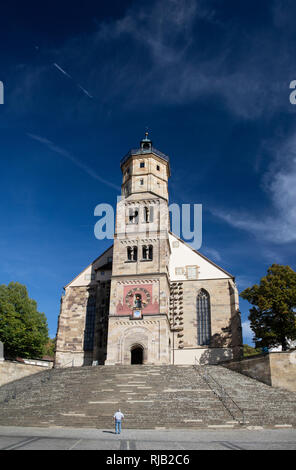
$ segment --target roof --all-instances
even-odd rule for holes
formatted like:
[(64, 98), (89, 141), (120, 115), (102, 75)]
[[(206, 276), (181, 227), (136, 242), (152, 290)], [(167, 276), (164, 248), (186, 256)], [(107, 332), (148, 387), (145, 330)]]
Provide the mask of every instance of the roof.
[[(64, 290), (66, 288), (74, 281), (85, 271), (92, 265), (96, 262), (105, 254), (111, 249), (113, 249), (113, 244), (108, 248), (92, 262), (87, 266), (76, 276), (68, 283), (64, 286)], [(98, 267), (98, 269), (101, 269), (101, 267)], [(105, 264), (104, 266), (106, 266)], [(106, 271), (106, 268), (105, 269)]]
[(169, 157), (157, 149), (153, 147), (150, 148), (152, 149), (146, 150), (141, 148), (133, 149), (132, 149), (121, 159), (120, 164), (121, 167), (132, 155), (140, 155), (154, 154), (164, 160), (168, 163), (169, 163)]

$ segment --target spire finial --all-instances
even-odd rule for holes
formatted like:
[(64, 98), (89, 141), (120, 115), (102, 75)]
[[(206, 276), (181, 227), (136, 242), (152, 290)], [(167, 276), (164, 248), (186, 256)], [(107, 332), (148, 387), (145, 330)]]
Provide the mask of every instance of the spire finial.
[(151, 150), (152, 146), (152, 142), (149, 138), (148, 136), (149, 134), (148, 129), (150, 129), (146, 126), (145, 136), (141, 141), (140, 145), (141, 149), (146, 151)]

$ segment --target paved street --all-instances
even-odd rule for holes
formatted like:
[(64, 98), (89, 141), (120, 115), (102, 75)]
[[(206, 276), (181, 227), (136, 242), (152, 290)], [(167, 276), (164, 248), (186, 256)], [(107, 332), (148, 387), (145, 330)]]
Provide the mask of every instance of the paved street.
[(175, 450), (179, 451), (192, 450), (296, 450), (296, 429), (262, 430), (198, 430), (194, 431), (166, 430), (124, 430), (120, 436), (114, 434), (113, 430), (82, 429), (60, 428), (36, 428), (8, 427), (0, 426), (0, 450), (125, 450), (129, 451), (138, 450)]

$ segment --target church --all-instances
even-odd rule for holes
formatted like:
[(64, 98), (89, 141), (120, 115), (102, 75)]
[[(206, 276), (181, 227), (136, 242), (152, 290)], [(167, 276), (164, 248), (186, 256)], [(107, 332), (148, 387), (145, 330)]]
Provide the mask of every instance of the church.
[(70, 282), (65, 287), (61, 302), (56, 341), (55, 367), (143, 364), (174, 364), (178, 365), (203, 364), (215, 364), (228, 359), (242, 357), (242, 333), (238, 294), (234, 277), (170, 231), (168, 183), (170, 175), (170, 158), (155, 148), (146, 133), (138, 148), (130, 150), (120, 163), (122, 174), (122, 197), (117, 204), (114, 243)]

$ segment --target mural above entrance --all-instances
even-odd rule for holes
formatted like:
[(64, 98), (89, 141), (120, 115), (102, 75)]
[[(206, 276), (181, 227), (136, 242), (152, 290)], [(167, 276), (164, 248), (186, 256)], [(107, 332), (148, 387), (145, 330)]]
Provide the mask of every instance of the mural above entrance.
[(120, 315), (130, 315), (134, 309), (141, 309), (143, 314), (150, 314), (159, 313), (159, 304), (157, 295), (153, 295), (153, 288), (152, 284), (145, 284), (145, 287), (141, 284), (132, 285), (124, 286), (123, 292), (123, 296), (117, 305), (116, 313)]

